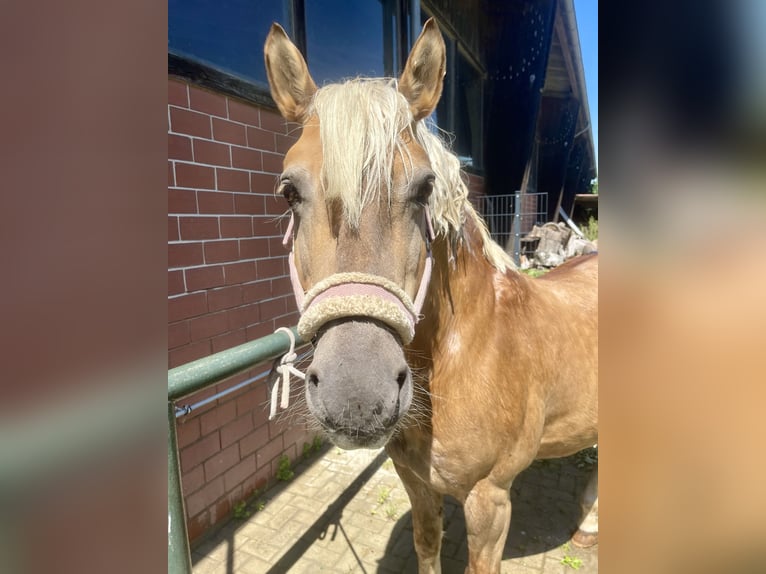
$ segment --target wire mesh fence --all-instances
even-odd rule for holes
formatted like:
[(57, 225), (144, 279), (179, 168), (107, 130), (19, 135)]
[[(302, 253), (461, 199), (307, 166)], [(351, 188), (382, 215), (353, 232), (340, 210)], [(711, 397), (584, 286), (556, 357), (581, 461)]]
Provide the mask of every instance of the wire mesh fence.
[(473, 198), (473, 203), (486, 222), (492, 238), (510, 254), (518, 264), (520, 260), (520, 255), (525, 252), (524, 236), (531, 231), (534, 225), (541, 225), (547, 222), (548, 205), (546, 193), (523, 193), (517, 192), (512, 194), (488, 196), (480, 196)]

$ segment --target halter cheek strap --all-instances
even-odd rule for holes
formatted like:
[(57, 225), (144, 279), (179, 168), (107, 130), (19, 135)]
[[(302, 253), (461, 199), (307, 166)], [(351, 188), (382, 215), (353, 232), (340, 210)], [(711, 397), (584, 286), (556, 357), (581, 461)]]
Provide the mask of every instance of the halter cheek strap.
[[(386, 324), (398, 333), (404, 344), (408, 344), (414, 337), (415, 326), (419, 320), (432, 271), (431, 243), (435, 237), (427, 205), (425, 210), (427, 255), (422, 276), (414, 301), (397, 285), (384, 277), (361, 273), (339, 273), (322, 280), (305, 293), (298, 276), (292, 248), (288, 258), (291, 282), (301, 317), (298, 326), (298, 333), (307, 340), (313, 337), (322, 325), (332, 320), (352, 316), (362, 316), (376, 319)], [(283, 242), (286, 247), (292, 236), (294, 225), (294, 216), (291, 217)]]

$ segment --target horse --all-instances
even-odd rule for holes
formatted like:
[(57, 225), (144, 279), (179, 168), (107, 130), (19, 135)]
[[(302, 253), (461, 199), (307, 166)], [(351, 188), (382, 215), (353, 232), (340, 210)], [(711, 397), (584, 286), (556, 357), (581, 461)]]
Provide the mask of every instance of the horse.
[[(467, 573), (498, 573), (511, 518), (510, 488), (515, 477), (535, 460), (567, 456), (597, 443), (597, 255), (572, 260), (536, 280), (519, 272), (506, 252), (490, 238), (486, 225), (470, 203), (459, 161), (426, 121), (441, 97), (446, 61), (445, 43), (433, 18), (425, 24), (398, 79), (353, 79), (318, 89), (301, 54), (278, 23), (272, 25), (263, 50), (272, 98), (285, 119), (303, 126), (298, 139), (286, 154), (278, 189), (289, 204), (290, 224), (284, 241), (292, 244), (289, 256), (290, 275), (300, 312), (298, 334), (314, 343), (314, 356), (304, 376), (307, 408), (333, 443), (344, 449), (384, 447), (391, 458), (411, 501), (414, 541), (420, 573), (440, 573), (443, 495), (451, 495), (464, 506), (468, 545)], [(588, 513), (574, 539), (584, 545), (595, 543), (597, 533), (595, 480), (586, 488)]]

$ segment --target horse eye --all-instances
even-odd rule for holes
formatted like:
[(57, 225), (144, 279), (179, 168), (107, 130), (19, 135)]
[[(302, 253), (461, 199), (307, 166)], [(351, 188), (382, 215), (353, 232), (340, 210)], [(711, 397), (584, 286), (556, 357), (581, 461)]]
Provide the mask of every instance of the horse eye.
[(297, 189), (288, 178), (281, 181), (281, 190), (283, 195), (291, 207), (300, 202), (301, 198), (300, 194)]
[(413, 197), (414, 201), (421, 206), (425, 206), (428, 202), (428, 200), (432, 192), (435, 179), (434, 175), (430, 175), (425, 178), (417, 185), (416, 192)]

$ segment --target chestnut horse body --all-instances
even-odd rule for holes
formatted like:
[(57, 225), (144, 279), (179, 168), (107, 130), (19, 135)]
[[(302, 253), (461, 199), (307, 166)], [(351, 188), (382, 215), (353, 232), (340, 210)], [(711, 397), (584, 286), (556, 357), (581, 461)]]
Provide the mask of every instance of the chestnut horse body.
[[(302, 57), (278, 25), (272, 27), (264, 52), (273, 97), (285, 119), (303, 124), (302, 135), (286, 157), (280, 186), (293, 211), (291, 275), (302, 314), (298, 329), (305, 338), (315, 338), (314, 359), (306, 374), (307, 406), (333, 442), (344, 448), (386, 448), (411, 499), (415, 542), (420, 572), (438, 572), (442, 530), (442, 495), (449, 494), (464, 504), (469, 554), (468, 573), (499, 572), (511, 514), (510, 487), (515, 477), (535, 459), (568, 456), (597, 442), (597, 258), (592, 256), (570, 262), (536, 280), (517, 272), (507, 255), (489, 238), (486, 227), (469, 203), (457, 160), (423, 124), (440, 98), (445, 66), (445, 45), (434, 22), (429, 21), (415, 44), (400, 80), (357, 80), (317, 89)], [(586, 516), (574, 540), (593, 544), (597, 532), (595, 480), (587, 489)]]

